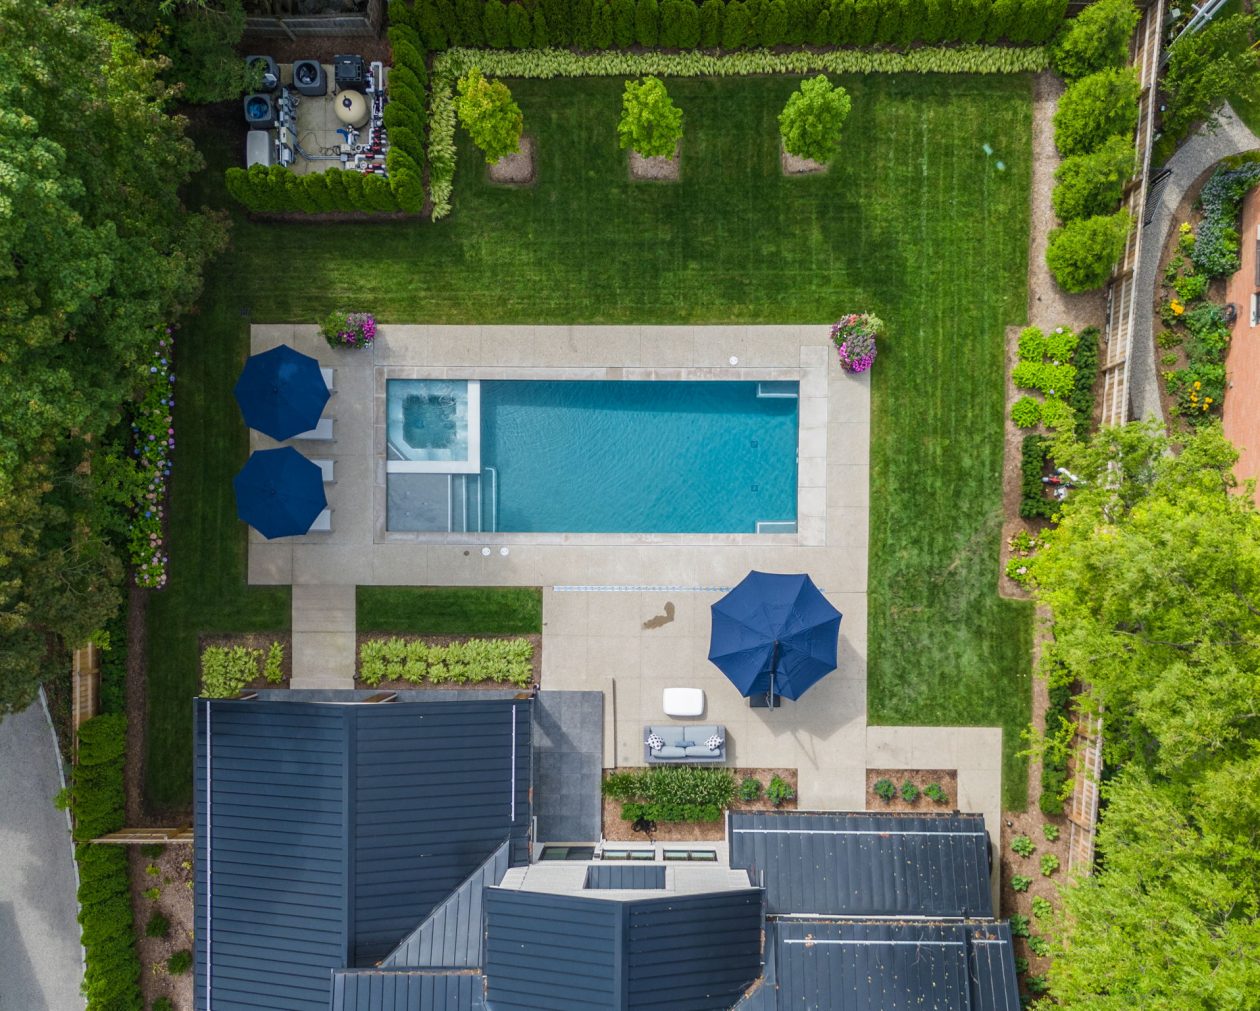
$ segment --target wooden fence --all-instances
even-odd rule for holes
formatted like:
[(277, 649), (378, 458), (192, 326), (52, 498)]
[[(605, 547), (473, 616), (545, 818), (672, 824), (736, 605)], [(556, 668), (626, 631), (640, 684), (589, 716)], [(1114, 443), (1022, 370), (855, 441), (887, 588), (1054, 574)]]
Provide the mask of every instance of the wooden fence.
[(74, 651), (72, 661), (72, 693), (71, 714), (72, 736), (72, 754), (77, 759), (79, 729), (82, 724), (99, 713), (100, 678), (99, 652), (95, 644), (90, 643)]

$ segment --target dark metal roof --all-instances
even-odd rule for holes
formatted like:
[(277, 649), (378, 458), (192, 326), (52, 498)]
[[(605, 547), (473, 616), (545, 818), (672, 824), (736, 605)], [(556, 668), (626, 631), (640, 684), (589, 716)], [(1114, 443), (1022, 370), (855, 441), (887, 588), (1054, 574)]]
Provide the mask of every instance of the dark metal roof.
[(443, 971), (427, 970), (350, 970), (333, 972), (331, 1011), (484, 1011), (484, 977), (479, 973), (462, 970)]
[[(391, 950), (511, 836), (513, 857), (524, 860), (531, 770), (529, 701), (487, 699), (467, 702), (432, 701), (361, 706), (294, 702), (196, 701), (195, 1005), (198, 1011), (269, 1007), (298, 1011), (327, 1011), (331, 970), (374, 962)], [(207, 964), (213, 967), (209, 997), (206, 984)]]
[(588, 867), (584, 885), (586, 889), (604, 890), (627, 889), (661, 889), (665, 887), (666, 868), (660, 864), (596, 864)]
[(1020, 1011), (1009, 931), (994, 925), (837, 921), (798, 919), (773, 919), (768, 925), (768, 949), (772, 950), (765, 983), (741, 1006), (741, 1011), (810, 1008), (826, 1008), (865, 1011)]
[(759, 973), (762, 923), (761, 891), (754, 889), (622, 901), (602, 898), (491, 888), (485, 892), (487, 1004), (496, 1010), (545, 1008), (572, 1011), (671, 1007), (684, 1011), (727, 1011)]
[(473, 968), (482, 965), (482, 896), (484, 888), (498, 884), (509, 867), (509, 843), (504, 842), (486, 862), (471, 875), (380, 963), (382, 967), (450, 967)]
[(730, 815), (730, 866), (750, 870), (753, 879), (767, 888), (767, 912), (849, 916), (908, 916), (985, 918), (992, 916), (987, 835), (981, 815), (929, 816), (784, 812), (750, 812)]

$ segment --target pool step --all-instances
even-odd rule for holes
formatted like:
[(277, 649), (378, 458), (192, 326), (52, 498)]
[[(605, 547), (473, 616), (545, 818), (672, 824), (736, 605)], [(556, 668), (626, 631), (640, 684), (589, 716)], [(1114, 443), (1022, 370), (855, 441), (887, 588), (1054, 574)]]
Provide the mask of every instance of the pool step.
[(449, 490), (448, 531), (464, 533), (477, 532), (494, 532), (497, 528), (497, 473), (494, 468), (485, 467), (481, 474), (448, 474)]
[(756, 533), (761, 534), (793, 534), (797, 533), (797, 523), (794, 521), (759, 521), (756, 522)]
[(757, 399), (799, 399), (799, 383), (792, 381), (762, 381), (757, 383)]

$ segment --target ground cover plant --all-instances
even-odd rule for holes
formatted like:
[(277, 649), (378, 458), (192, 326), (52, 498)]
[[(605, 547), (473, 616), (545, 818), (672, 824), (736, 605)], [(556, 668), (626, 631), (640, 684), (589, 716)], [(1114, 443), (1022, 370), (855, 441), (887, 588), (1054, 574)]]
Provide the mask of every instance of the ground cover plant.
[(509, 683), (523, 688), (533, 681), (533, 645), (526, 639), (505, 639), (471, 640), (440, 645), (427, 644), (418, 640), (406, 641), (400, 638), (368, 640), (359, 647), (360, 678), (371, 687), (389, 680), (402, 680), (417, 684), (459, 684), (485, 681)]
[(669, 766), (612, 772), (603, 781), (603, 794), (622, 803), (622, 818), (631, 822), (641, 817), (660, 822), (716, 822), (737, 795), (734, 774), (727, 769), (687, 766)]
[[(245, 532), (235, 517), (229, 480), (248, 450), (230, 390), (249, 343), (244, 310), (257, 320), (315, 319), (343, 305), (370, 305), (381, 321), (592, 323), (793, 322), (832, 320), (855, 304), (877, 314), (897, 338), (873, 371), (869, 703), (873, 723), (1003, 725), (1005, 804), (1018, 807), (1025, 797), (1018, 731), (1029, 721), (1031, 620), (1028, 604), (999, 599), (994, 589), (1000, 544), (1003, 327), (1024, 314), (1028, 199), (1030, 80), (1019, 76), (836, 76), (854, 101), (844, 132), (850, 153), (823, 176), (785, 179), (780, 172), (777, 117), (799, 80), (788, 77), (670, 80), (669, 91), (688, 118), (688, 157), (707, 167), (668, 187), (633, 187), (611, 130), (625, 78), (508, 81), (538, 144), (540, 183), (529, 190), (505, 190), (481, 179), (482, 156), (465, 138), (454, 149), (460, 169), (451, 218), (429, 225), (404, 222), (338, 225), (338, 253), (314, 230), (236, 219), (232, 254), (214, 264), (201, 313), (181, 330), (181, 375), (190, 388), (176, 408), (176, 427), (184, 432), (172, 493), (174, 514), (171, 584), (150, 605), (150, 797), (187, 802), (191, 782), (190, 699), (197, 670), (197, 638), (202, 632), (284, 631), (288, 623), (288, 590), (244, 587)], [(416, 627), (430, 610), (428, 595), (487, 592), (378, 587), (359, 590), (360, 629), (427, 634), (517, 633), (523, 628)], [(304, 266), (302, 285), (268, 281), (278, 234)], [(210, 128), (200, 135), (217, 180), (235, 148), (230, 139)], [(995, 173), (979, 149), (986, 140), (999, 147), (1008, 170)], [(350, 278), (344, 256), (370, 257), (374, 270)], [(949, 278), (970, 278), (965, 296)], [(958, 341), (961, 330), (992, 339)]]

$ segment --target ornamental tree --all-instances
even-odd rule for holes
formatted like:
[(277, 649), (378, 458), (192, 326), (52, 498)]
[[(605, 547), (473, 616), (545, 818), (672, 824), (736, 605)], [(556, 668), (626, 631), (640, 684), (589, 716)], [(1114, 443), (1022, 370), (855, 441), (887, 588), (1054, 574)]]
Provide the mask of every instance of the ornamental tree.
[(1085, 8), (1074, 18), (1065, 23), (1052, 50), (1052, 62), (1059, 74), (1070, 81), (1109, 67), (1122, 66), (1127, 62), (1130, 38), (1141, 16), (1131, 0), (1097, 0)]
[(1046, 262), (1054, 278), (1065, 291), (1075, 293), (1100, 288), (1105, 284), (1115, 264), (1123, 251), (1131, 221), (1127, 212), (1120, 211), (1110, 216), (1097, 216), (1071, 221), (1049, 233), (1046, 255)]
[(656, 77), (648, 77), (637, 81), (627, 81), (623, 97), (622, 114), (617, 128), (621, 147), (631, 149), (645, 157), (672, 157), (682, 136), (683, 113), (674, 103), (668, 94), (663, 83)]
[(1054, 117), (1055, 144), (1062, 155), (1069, 156), (1094, 151), (1110, 136), (1132, 134), (1137, 121), (1139, 86), (1136, 69), (1127, 67), (1104, 70), (1084, 77), (1069, 86), (1061, 99)]
[(482, 152), (488, 164), (519, 151), (523, 120), (522, 114), (507, 88), (501, 81), (488, 81), (475, 66), (458, 80), (457, 112), (460, 122), (470, 135), (475, 144)]
[(1056, 184), (1051, 198), (1056, 215), (1063, 221), (1113, 213), (1120, 203), (1126, 181), (1133, 175), (1136, 158), (1134, 143), (1129, 136), (1119, 135), (1110, 138), (1096, 151), (1066, 158), (1055, 171)]
[(785, 149), (792, 155), (825, 164), (833, 158), (837, 150), (842, 127), (851, 110), (851, 99), (843, 87), (831, 84), (824, 74), (803, 82), (790, 97), (779, 117), (780, 130)]

